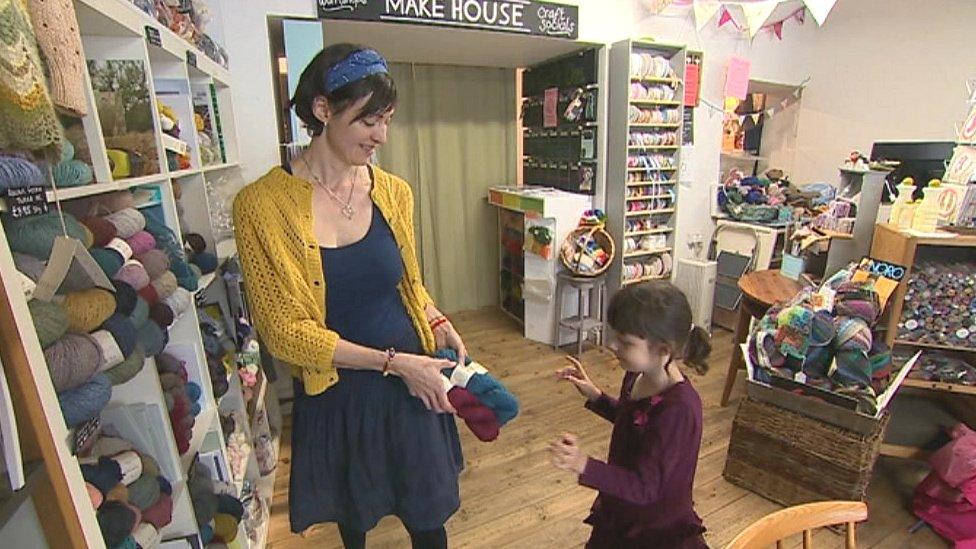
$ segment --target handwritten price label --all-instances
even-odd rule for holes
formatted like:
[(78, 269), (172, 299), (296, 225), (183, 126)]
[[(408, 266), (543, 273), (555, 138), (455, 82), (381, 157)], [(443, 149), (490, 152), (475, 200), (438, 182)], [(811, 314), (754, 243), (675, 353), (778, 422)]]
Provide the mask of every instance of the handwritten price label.
[(49, 211), (49, 207), (44, 189), (40, 187), (28, 187), (24, 188), (9, 189), (7, 193), (7, 206), (12, 217), (17, 218), (29, 217), (46, 213)]

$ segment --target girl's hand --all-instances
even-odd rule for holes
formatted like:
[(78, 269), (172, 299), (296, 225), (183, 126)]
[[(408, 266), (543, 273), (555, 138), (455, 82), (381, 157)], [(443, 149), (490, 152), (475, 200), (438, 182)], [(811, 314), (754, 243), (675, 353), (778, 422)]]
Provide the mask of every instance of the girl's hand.
[(420, 399), (428, 409), (440, 413), (456, 413), (448, 398), (443, 381), (442, 369), (455, 366), (451, 361), (410, 354), (397, 354), (390, 367), (392, 373), (402, 378), (408, 387), (410, 395)]
[(571, 356), (566, 356), (565, 359), (573, 365), (556, 371), (557, 379), (568, 381), (573, 384), (580, 393), (589, 400), (593, 401), (600, 397), (602, 392), (590, 379), (579, 361)]
[(437, 349), (450, 348), (456, 350), (458, 357), (458, 364), (464, 365), (466, 362), (466, 348), (460, 336), (453, 326), (451, 322), (447, 320), (433, 329)]
[(583, 474), (589, 457), (583, 453), (579, 446), (577, 437), (572, 434), (566, 433), (562, 435), (550, 445), (550, 461), (556, 468), (579, 475)]

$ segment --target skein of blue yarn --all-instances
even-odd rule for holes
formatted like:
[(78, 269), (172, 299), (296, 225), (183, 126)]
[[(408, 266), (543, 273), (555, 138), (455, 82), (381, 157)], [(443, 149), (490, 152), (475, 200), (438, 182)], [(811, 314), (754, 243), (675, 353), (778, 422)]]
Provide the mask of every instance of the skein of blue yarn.
[(145, 322), (138, 330), (138, 339), (146, 353), (146, 356), (154, 356), (162, 352), (168, 342), (168, 333), (153, 322)]
[(45, 182), (43, 173), (36, 164), (23, 157), (0, 154), (0, 189), (6, 189), (30, 187), (43, 186)]
[(78, 160), (70, 160), (65, 162), (61, 162), (52, 169), (52, 175), (56, 184), (59, 188), (64, 187), (75, 187), (90, 184), (94, 178), (92, 168), (87, 164)]
[(191, 259), (191, 262), (195, 265), (199, 267), (204, 274), (208, 274), (215, 271), (218, 265), (218, 258), (214, 254), (207, 252), (196, 253)]
[(138, 338), (137, 330), (128, 317), (118, 313), (116, 313), (111, 316), (102, 324), (101, 329), (107, 330), (112, 336), (121, 351), (123, 356), (129, 357), (135, 348)]
[(123, 315), (127, 317), (132, 313), (135, 307), (138, 295), (132, 286), (122, 281), (114, 280), (111, 282), (115, 288), (116, 308), (115, 313)]
[(141, 296), (137, 296), (136, 303), (131, 314), (129, 315), (129, 319), (136, 328), (140, 328), (148, 321), (150, 308), (147, 302)]
[(187, 396), (191, 401), (196, 401), (200, 399), (202, 392), (200, 385), (194, 382), (190, 382), (186, 384), (185, 388)]
[[(44, 214), (16, 219), (9, 216), (2, 216), (2, 222), (12, 251), (28, 254), (45, 261), (49, 259), (55, 238), (64, 235), (59, 213), (55, 211), (50, 211)], [(90, 233), (70, 214), (64, 212), (64, 227), (67, 231), (67, 235), (84, 243)]]
[(124, 258), (120, 253), (112, 249), (104, 248), (94, 248), (90, 250), (90, 254), (101, 269), (105, 274), (110, 279), (116, 275), (124, 264)]
[(192, 271), (191, 266), (182, 259), (174, 260), (171, 259), (170, 271), (176, 276), (179, 286), (191, 292), (198, 290), (199, 277)]
[[(489, 374), (474, 374), (468, 382), (466, 389), (478, 398), (481, 403), (492, 410), (495, 414), (501, 427), (518, 415), (519, 408), (518, 401), (510, 391), (498, 380)], [(452, 349), (441, 349), (435, 352), (435, 357), (457, 362), (457, 352)], [(443, 371), (449, 376), (453, 369), (448, 368)], [(465, 363), (470, 364), (471, 360), (468, 356)]]
[(83, 477), (85, 481), (93, 485), (105, 496), (116, 486), (120, 483), (123, 477), (122, 471), (118, 462), (109, 458), (104, 456), (99, 458), (97, 464), (83, 464), (80, 466)]
[(112, 387), (111, 383), (105, 375), (97, 374), (87, 382), (73, 389), (58, 394), (59, 404), (68, 427), (74, 427), (91, 419), (100, 413), (108, 403), (111, 397)]
[(200, 533), (201, 540), (204, 545), (209, 545), (212, 540), (214, 536), (214, 532), (213, 527), (209, 524), (204, 524), (200, 529), (199, 535)]
[(107, 501), (97, 511), (97, 519), (106, 547), (115, 548), (122, 544), (135, 527), (137, 518), (134, 510), (125, 503), (117, 501)]

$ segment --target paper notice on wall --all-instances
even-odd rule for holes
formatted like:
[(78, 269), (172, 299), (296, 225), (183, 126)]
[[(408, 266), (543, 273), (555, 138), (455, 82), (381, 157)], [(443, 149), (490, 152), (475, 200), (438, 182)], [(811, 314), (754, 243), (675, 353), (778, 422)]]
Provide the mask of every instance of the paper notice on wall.
[(544, 93), (543, 116), (543, 123), (544, 127), (554, 127), (558, 125), (557, 108), (558, 110), (558, 88), (547, 88)]
[(700, 65), (694, 64), (686, 64), (685, 69), (684, 96), (684, 105), (691, 107), (697, 106), (699, 101), (699, 91)]
[(725, 87), (725, 97), (733, 97), (744, 100), (748, 92), (748, 84), (751, 64), (749, 60), (735, 56), (730, 56)]

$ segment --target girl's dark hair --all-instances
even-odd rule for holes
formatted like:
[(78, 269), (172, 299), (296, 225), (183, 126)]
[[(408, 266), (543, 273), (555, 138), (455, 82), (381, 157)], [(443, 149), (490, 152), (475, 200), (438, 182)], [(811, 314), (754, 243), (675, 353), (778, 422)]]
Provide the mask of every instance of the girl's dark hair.
[(613, 296), (608, 307), (608, 323), (615, 332), (638, 337), (648, 341), (669, 345), (673, 355), (682, 356), (684, 362), (694, 367), (697, 373), (704, 374), (708, 371), (707, 359), (711, 350), (710, 337), (705, 330), (692, 324), (692, 313), (686, 296), (674, 285), (665, 281), (652, 281), (624, 287)]
[(313, 111), (314, 100), (318, 97), (325, 97), (334, 113), (339, 114), (364, 97), (372, 95), (369, 100), (354, 120), (355, 121), (374, 115), (386, 113), (396, 105), (397, 92), (394, 80), (388, 73), (378, 73), (342, 86), (329, 94), (326, 90), (326, 76), (332, 67), (353, 53), (370, 48), (363, 45), (340, 43), (325, 48), (316, 55), (301, 74), (295, 93), (291, 100), (291, 105), (295, 110), (297, 116), (307, 125), (312, 136), (319, 136), (324, 128), (323, 122), (316, 118)]

